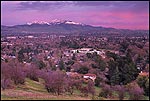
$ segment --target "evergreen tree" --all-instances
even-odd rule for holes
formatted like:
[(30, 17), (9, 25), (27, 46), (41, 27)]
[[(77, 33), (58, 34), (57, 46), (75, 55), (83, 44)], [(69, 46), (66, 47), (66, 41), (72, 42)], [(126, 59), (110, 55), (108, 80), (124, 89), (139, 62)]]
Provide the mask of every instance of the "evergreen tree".
[(111, 60), (108, 64), (109, 66), (108, 77), (107, 77), (110, 81), (110, 83), (117, 84), (122, 84), (120, 83), (126, 84), (134, 80), (135, 80), (138, 75), (138, 71), (135, 65), (130, 57), (119, 57), (115, 60), (117, 61), (113, 61)]
[(120, 73), (118, 69), (118, 68), (117, 66), (113, 73), (111, 77), (110, 76), (110, 81), (111, 85), (115, 85), (115, 84), (119, 85), (120, 81), (120, 76), (119, 78)]
[(23, 62), (23, 60), (25, 57), (23, 53), (24, 52), (22, 48), (18, 53), (18, 60), (19, 62)]
[(72, 60), (76, 60), (76, 58), (75, 54), (73, 54), (72, 59)]
[(64, 61), (62, 59), (60, 60), (58, 66), (59, 64), (59, 69), (61, 70), (65, 69)]

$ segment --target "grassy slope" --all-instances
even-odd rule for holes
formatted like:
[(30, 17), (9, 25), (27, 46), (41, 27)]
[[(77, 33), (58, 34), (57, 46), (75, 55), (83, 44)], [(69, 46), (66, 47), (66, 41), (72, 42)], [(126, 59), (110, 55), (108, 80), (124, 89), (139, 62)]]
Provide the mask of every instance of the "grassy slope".
[(43, 82), (40, 78), (40, 82), (36, 82), (29, 79), (26, 79), (25, 85), (19, 85), (12, 89), (7, 89), (3, 91), (1, 91), (1, 99), (4, 100), (32, 100), (30, 99), (39, 100), (64, 100), (62, 99), (66, 100), (64, 99), (71, 100), (86, 100), (91, 99), (87, 97), (83, 97), (79, 96), (79, 92), (78, 91), (74, 92), (76, 93), (72, 95), (66, 94), (68, 95), (62, 95), (58, 96), (51, 94), (48, 93), (44, 87), (43, 83), (42, 85)]
[[(37, 82), (33, 81), (27, 78), (25, 84), (26, 85), (19, 85), (12, 89), (7, 89), (3, 91), (1, 89), (1, 99), (4, 100), (33, 100), (31, 99), (36, 100), (91, 100), (92, 98), (92, 96), (90, 95), (87, 97), (81, 97), (80, 91), (76, 90), (75, 90), (73, 95), (68, 95), (70, 94), (66, 93), (62, 95), (57, 96), (52, 94), (48, 93), (44, 87), (43, 83), (44, 83), (42, 79), (41, 78), (39, 82)], [(93, 98), (96, 100), (118, 100), (118, 96), (117, 93), (113, 92), (113, 95), (114, 97), (110, 99), (102, 98), (103, 97), (98, 97), (99, 91), (100, 91), (102, 90), (98, 87), (95, 87), (96, 92), (96, 96)], [(127, 93), (124, 99), (127, 100), (128, 100), (129, 96)], [(145, 96), (145, 100), (147, 100), (150, 98), (146, 97)]]

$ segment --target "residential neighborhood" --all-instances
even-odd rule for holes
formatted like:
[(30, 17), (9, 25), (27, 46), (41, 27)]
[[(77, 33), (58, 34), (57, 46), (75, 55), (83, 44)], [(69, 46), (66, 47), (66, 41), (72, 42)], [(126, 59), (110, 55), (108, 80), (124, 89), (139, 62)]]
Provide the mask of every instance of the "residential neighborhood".
[(149, 25), (149, 2), (147, 1), (2, 1), (1, 4), (1, 68), (1, 100), (134, 100), (149, 100)]

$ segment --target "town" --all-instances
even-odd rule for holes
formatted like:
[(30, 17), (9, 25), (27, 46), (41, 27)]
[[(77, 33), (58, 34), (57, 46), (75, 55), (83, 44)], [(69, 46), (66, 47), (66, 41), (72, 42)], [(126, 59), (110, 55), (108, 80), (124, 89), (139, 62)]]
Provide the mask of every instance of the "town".
[[(45, 75), (47, 72), (51, 76), (55, 75), (59, 77), (59, 71), (64, 74), (60, 76), (67, 78), (68, 82), (72, 82), (74, 84), (66, 84), (68, 85), (72, 85), (70, 89), (65, 89), (59, 88), (62, 86), (58, 84), (58, 88), (62, 90), (55, 91), (52, 85), (50, 86), (45, 86), (48, 92), (54, 92), (60, 94), (64, 91), (68, 91), (73, 94), (74, 85), (78, 89), (86, 96), (90, 93), (94, 96), (94, 88), (90, 88), (82, 87), (81, 82), (86, 84), (87, 82), (88, 87), (94, 85), (98, 87), (102, 87), (104, 85), (125, 85), (135, 80), (140, 80), (143, 76), (148, 78), (144, 80), (148, 80), (149, 74), (149, 36), (137, 37), (118, 37), (104, 36), (106, 37), (90, 36), (82, 36), (78, 35), (74, 36), (56, 35), (42, 34), (39, 36), (30, 35), (26, 36), (22, 35), (18, 36), (6, 36), (1, 38), (1, 56), (2, 66), (9, 66), (7, 65), (13, 66), (17, 65), (21, 66), (23, 71), (28, 73), (25, 75), (32, 80), (37, 81), (41, 78), (46, 79)], [(6, 89), (8, 85), (6, 85), (6, 79), (4, 83), (1, 88)], [(149, 94), (148, 89), (146, 88), (142, 88), (145, 90), (145, 94)], [(100, 96), (107, 97), (112, 95), (106, 94), (105, 96), (100, 93), (99, 97)], [(54, 71), (58, 72), (58, 74), (54, 72), (54, 74), (52, 72)], [(2, 68), (2, 73), (5, 69)], [(3, 75), (6, 75), (5, 71)], [(106, 93), (105, 91), (101, 93)]]
[(1, 100), (134, 100), (149, 100), (149, 25), (149, 1), (2, 1), (1, 4)]

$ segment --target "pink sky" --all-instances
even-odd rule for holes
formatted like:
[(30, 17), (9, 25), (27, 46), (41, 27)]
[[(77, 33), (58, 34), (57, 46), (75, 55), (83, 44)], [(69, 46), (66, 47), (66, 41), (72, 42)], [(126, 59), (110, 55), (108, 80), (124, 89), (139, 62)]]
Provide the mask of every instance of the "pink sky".
[(18, 1), (14, 2), (10, 1), (3, 1), (1, 5), (2, 7), (1, 17), (2, 25), (11, 25), (22, 24), (33, 21), (37, 20), (39, 21), (43, 20), (46, 21), (50, 21), (54, 19), (71, 20), (73, 21), (91, 25), (96, 26), (111, 27), (115, 28), (130, 29), (149, 29), (149, 12), (148, 10), (149, 6), (148, 1), (139, 2), (137, 1), (126, 1), (128, 2), (122, 1), (102, 1), (104, 2), (98, 1), (84, 1), (75, 1), (64, 2), (62, 1), (54, 1), (50, 2), (50, 1), (45, 2), (43, 1), (41, 2), (37, 1), (31, 2), (23, 1), (25, 2)]

